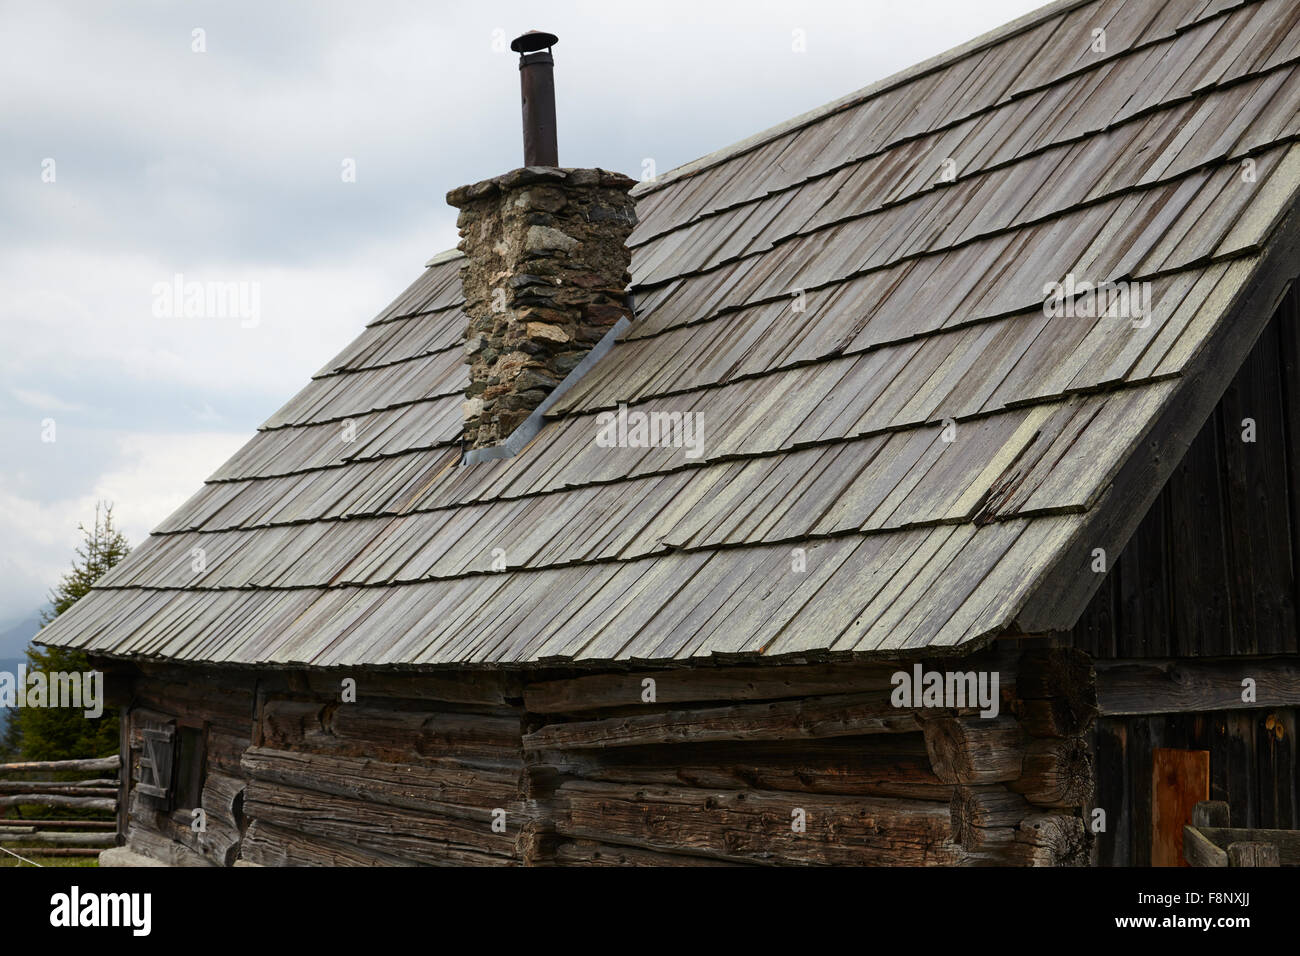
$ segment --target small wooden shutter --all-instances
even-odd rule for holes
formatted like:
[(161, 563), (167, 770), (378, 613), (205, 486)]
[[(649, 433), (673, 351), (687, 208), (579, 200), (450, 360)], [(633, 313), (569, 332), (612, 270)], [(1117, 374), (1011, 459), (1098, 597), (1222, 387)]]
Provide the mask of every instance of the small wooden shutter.
[(143, 751), (140, 762), (140, 781), (135, 785), (140, 794), (166, 810), (170, 802), (172, 773), (175, 748), (175, 728), (171, 725), (142, 728)]

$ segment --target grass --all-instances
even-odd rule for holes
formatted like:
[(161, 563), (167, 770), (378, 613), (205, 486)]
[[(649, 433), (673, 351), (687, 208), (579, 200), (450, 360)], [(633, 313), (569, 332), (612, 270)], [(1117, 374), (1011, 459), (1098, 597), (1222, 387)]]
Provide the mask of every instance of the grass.
[[(28, 851), (21, 847), (13, 847), (12, 851), (42, 867), (98, 867), (97, 857), (51, 857), (39, 855), (39, 848)], [(29, 867), (28, 863), (23, 862), (5, 853), (0, 853), (0, 867)]]

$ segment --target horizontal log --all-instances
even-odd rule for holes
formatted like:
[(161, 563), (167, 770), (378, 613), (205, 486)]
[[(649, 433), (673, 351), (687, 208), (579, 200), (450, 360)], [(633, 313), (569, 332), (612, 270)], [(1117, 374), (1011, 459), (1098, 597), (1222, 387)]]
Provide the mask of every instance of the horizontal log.
[(110, 781), (106, 785), (90, 786), (43, 781), (0, 781), (0, 794), (31, 793), (60, 794), (70, 796), (114, 796), (117, 791), (116, 782)]
[(746, 864), (695, 856), (666, 853), (583, 840), (561, 842), (554, 853), (556, 865), (579, 866), (658, 867), (702, 866), (709, 867), (734, 867)]
[(51, 847), (49, 848), (41, 848), (35, 852), (26, 855), (42, 858), (97, 857), (103, 852), (103, 848), (69, 847)]
[(25, 834), (18, 833), (10, 834), (0, 828), (0, 844), (12, 846), (111, 846), (116, 844), (116, 833), (74, 833), (44, 832)]
[(517, 674), (473, 671), (446, 671), (415, 673), (386, 673), (367, 668), (344, 668), (336, 671), (309, 671), (304, 676), (306, 689), (327, 699), (341, 700), (342, 682), (346, 677), (355, 681), (356, 703), (367, 704), (374, 698), (390, 698), (500, 707), (514, 705), (523, 695), (523, 678)]
[(687, 744), (540, 752), (534, 767), (545, 766), (567, 775), (609, 782), (646, 783), (728, 789), (765, 789), (782, 791), (892, 797), (947, 801), (953, 789), (932, 772), (924, 741), (919, 733), (790, 742), (770, 741)]
[(214, 728), (209, 728), (206, 745), (206, 758), (208, 767), (232, 774), (240, 774), (240, 760), (244, 751), (251, 747), (251, 738), (247, 735), (237, 735)]
[(487, 769), (447, 759), (434, 766), (397, 764), (368, 759), (253, 748), (244, 754), (242, 769), (248, 778), (365, 801), (480, 820), (486, 819), (485, 808), (510, 807), (514, 813), (522, 813), (520, 771)]
[[(759, 791), (703, 791), (685, 787), (638, 786), (578, 781), (564, 783), (557, 791), (557, 832), (565, 836), (662, 852), (698, 855), (719, 859), (770, 864), (879, 865), (937, 865), (963, 863), (967, 853), (952, 840), (948, 806), (929, 802), (802, 794), (778, 794)], [(794, 832), (795, 810), (804, 810), (805, 832)]]
[(57, 761), (34, 761), (0, 764), (0, 772), (55, 771), (67, 771), (92, 772), (116, 770), (120, 768), (121, 762), (119, 754), (108, 757)]
[(1023, 819), (1016, 831), (1017, 842), (1046, 851), (1047, 856), (1041, 865), (1065, 866), (1086, 866), (1090, 864), (1091, 843), (1081, 818), (1067, 813), (1040, 813), (1031, 815)]
[(886, 733), (915, 732), (919, 727), (914, 711), (895, 708), (886, 692), (809, 698), (802, 700), (673, 711), (547, 725), (523, 737), (526, 750), (555, 750), (639, 746), (656, 744), (734, 740), (793, 740)]
[(142, 824), (134, 814), (126, 836), (125, 846), (135, 853), (158, 860), (170, 866), (197, 866), (204, 867), (217, 865), (214, 861), (173, 839), (150, 829)]
[(360, 847), (411, 862), (445, 865), (511, 864), (524, 817), (507, 815), (505, 833), (494, 833), (491, 828), (492, 807), (481, 808), (479, 821), (390, 806), (254, 780), (246, 790), (245, 813), (249, 818), (285, 829)]
[(240, 848), (239, 860), (263, 866), (283, 867), (320, 866), (336, 867), (341, 866), (411, 866), (410, 861), (327, 839), (273, 826), (262, 821), (255, 821), (249, 827)]
[(950, 804), (954, 839), (967, 849), (976, 849), (1002, 843), (1011, 843), (1015, 838), (1015, 830), (1025, 818), (1033, 815), (1034, 810), (1023, 797), (1000, 786), (983, 786), (977, 787), (959, 786), (954, 788)]
[(890, 676), (899, 669), (896, 665), (841, 664), (789, 665), (758, 667), (697, 667), (592, 675), (528, 684), (523, 691), (526, 711), (543, 714), (570, 713), (641, 705), (645, 679), (654, 680), (656, 704), (720, 701), (750, 701), (890, 690)]
[(185, 693), (178, 684), (150, 688), (147, 692), (139, 689), (133, 698), (133, 706), (145, 707), (152, 713), (163, 714), (181, 724), (195, 726), (205, 723), (234, 733), (250, 733), (254, 718), (253, 701), (242, 694), (236, 695), (224, 694), (217, 696), (195, 693)]
[(91, 788), (117, 788), (118, 780), (109, 778), (97, 778), (77, 781), (52, 781), (48, 780), (26, 781), (0, 780), (0, 792), (16, 792), (17, 789), (38, 791), (44, 789), (68, 787)]
[[(1172, 713), (1195, 713), (1213, 711), (1300, 706), (1300, 665), (1292, 658), (1234, 658), (1215, 660), (1128, 660), (1098, 661), (1096, 665), (1100, 711), (1106, 716)], [(1254, 680), (1254, 699), (1243, 699), (1245, 679)]]
[(115, 812), (117, 804), (116, 798), (81, 796), (69, 796), (41, 793), (27, 793), (15, 795), (0, 796), (0, 807), (26, 805), (82, 809)]
[(276, 750), (304, 750), (338, 756), (369, 757), (392, 763), (408, 763), (448, 757), (459, 759), (482, 759), (500, 763), (517, 762), (522, 766), (521, 722), (518, 716), (438, 711), (401, 706), (383, 707), (355, 704), (340, 704), (270, 698), (263, 705), (261, 745)]
[(931, 765), (940, 780), (948, 784), (983, 785), (1009, 781), (1018, 778), (1022, 772), (1023, 736), (1018, 723), (1011, 717), (986, 718), (968, 717), (929, 717), (922, 722), (924, 738)]
[(113, 830), (116, 826), (116, 822), (112, 820), (64, 820), (40, 818), (21, 819), (10, 819), (0, 818), (0, 827), (7, 827), (11, 825), (30, 827), (37, 829), (70, 830)]
[(1068, 737), (1081, 735), (1090, 728), (1097, 715), (1095, 710), (1082, 715), (1063, 697), (1037, 700), (1020, 700), (1015, 702), (1014, 711), (1022, 729), (1027, 735), (1037, 737)]
[(1013, 790), (1024, 795), (1029, 802), (1040, 807), (1067, 809), (1081, 807), (1090, 800), (1094, 784), (1093, 759), (1087, 744), (1080, 738), (1056, 739), (1045, 738), (1031, 740), (1026, 747), (1020, 777), (1007, 785)]

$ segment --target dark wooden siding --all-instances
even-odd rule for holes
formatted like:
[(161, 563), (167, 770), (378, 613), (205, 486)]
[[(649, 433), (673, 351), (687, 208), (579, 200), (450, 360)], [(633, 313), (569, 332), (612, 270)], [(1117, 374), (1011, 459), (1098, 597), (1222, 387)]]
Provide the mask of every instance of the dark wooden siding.
[(1280, 708), (1197, 714), (1174, 714), (1100, 719), (1095, 726), (1097, 805), (1107, 811), (1106, 830), (1097, 835), (1097, 861), (1102, 865), (1151, 865), (1152, 750), (1159, 747), (1210, 751), (1210, 799), (1228, 801), (1234, 826), (1288, 829), (1300, 828), (1296, 750), (1297, 710)]
[[(1297, 297), (1291, 290), (1122, 554), (1117, 559), (1072, 633), (1073, 644), (1097, 658), (1188, 657), (1300, 653), (1296, 624), (1297, 588), (1297, 476), (1300, 471), (1300, 348)], [(1244, 419), (1255, 422), (1255, 442), (1242, 441)]]

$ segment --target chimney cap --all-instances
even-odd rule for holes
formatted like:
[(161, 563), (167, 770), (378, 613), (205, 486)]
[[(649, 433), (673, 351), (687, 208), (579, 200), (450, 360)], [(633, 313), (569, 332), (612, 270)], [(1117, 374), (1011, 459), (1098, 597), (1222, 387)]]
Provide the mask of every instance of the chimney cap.
[(558, 36), (542, 31), (531, 30), (514, 39), (510, 45), (511, 50), (523, 54), (531, 53), (550, 48), (558, 42)]

